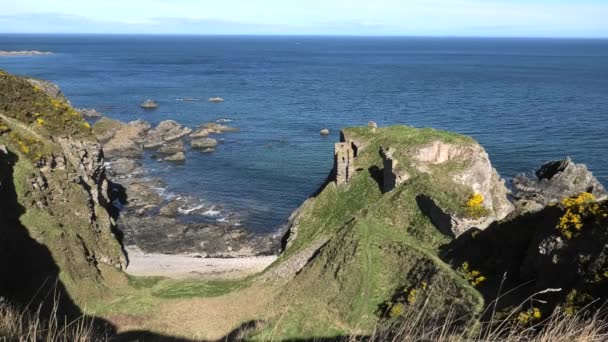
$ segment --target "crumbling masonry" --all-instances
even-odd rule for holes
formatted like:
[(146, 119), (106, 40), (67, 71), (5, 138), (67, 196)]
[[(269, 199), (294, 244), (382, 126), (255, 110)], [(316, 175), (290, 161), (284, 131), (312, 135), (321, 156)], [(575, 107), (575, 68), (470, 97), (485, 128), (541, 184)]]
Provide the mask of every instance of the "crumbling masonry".
[(334, 159), (334, 163), (335, 177), (336, 185), (340, 185), (349, 182), (353, 175), (355, 170), (354, 165), (355, 152), (354, 151), (352, 142), (348, 141), (335, 144)]

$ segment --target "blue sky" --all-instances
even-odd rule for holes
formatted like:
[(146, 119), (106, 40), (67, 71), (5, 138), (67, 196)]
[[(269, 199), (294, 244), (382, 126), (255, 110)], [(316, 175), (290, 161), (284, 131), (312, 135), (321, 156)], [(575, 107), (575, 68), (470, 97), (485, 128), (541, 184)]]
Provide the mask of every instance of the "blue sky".
[(146, 0), (0, 0), (0, 32), (9, 33), (138, 33), (161, 34), (289, 34), (330, 35), (402, 35), (425, 36), (499, 36), (536, 37), (608, 37), (608, 0), (381, 0), (212, 0), (174, 0), (170, 1)]

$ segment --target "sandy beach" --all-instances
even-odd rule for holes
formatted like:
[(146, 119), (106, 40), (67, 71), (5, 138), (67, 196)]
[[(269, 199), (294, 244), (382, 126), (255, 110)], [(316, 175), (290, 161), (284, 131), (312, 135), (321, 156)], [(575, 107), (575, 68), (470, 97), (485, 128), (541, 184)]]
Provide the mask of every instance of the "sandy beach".
[(277, 256), (263, 256), (232, 258), (205, 258), (195, 255), (189, 255), (146, 254), (136, 247), (131, 246), (126, 248), (129, 259), (129, 265), (126, 270), (126, 273), (137, 276), (163, 276), (178, 279), (197, 278), (220, 279), (231, 279), (238, 278), (263, 271), (267, 267), (276, 260)]

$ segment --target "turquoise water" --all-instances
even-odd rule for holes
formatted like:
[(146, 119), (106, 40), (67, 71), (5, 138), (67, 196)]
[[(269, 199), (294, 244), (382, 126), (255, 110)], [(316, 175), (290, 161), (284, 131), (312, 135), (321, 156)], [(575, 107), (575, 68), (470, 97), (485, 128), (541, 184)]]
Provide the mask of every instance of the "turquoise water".
[[(169, 191), (198, 197), (224, 214), (238, 215), (245, 226), (260, 232), (274, 232), (295, 208), (323, 182), (332, 165), (333, 144), (341, 127), (376, 121), (379, 125), (400, 124), (440, 128), (471, 135), (483, 144), (500, 173), (507, 178), (519, 172), (530, 172), (544, 161), (571, 155), (575, 161), (585, 163), (604, 184), (608, 184), (608, 40), (413, 38), (130, 36), (103, 36), (5, 35), (0, 38), (0, 50), (48, 50), (56, 53), (48, 56), (0, 58), (0, 68), (16, 74), (26, 74), (58, 83), (75, 106), (96, 108), (108, 116), (122, 120), (144, 119), (156, 123), (164, 119), (173, 119), (191, 127), (219, 119), (229, 119), (242, 131), (223, 135), (225, 140), (214, 155), (188, 151), (185, 165), (159, 163), (147, 158), (144, 162), (167, 182)], [(145, 112), (137, 105), (146, 98), (153, 98), (161, 105), (156, 111)], [(227, 100), (223, 103), (210, 103), (205, 100), (216, 95)], [(319, 130), (326, 127), (333, 131), (329, 137), (319, 137)]]

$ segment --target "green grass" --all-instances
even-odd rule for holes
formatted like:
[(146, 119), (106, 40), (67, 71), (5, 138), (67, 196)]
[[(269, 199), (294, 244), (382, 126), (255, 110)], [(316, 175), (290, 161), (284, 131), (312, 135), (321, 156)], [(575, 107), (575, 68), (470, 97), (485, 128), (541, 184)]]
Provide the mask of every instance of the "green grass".
[(189, 281), (180, 281), (176, 282), (172, 281), (162, 282), (153, 287), (151, 294), (156, 297), (166, 299), (190, 298), (197, 297), (216, 297), (221, 296), (242, 288), (249, 284), (248, 280), (228, 281), (202, 281), (193, 280)]

